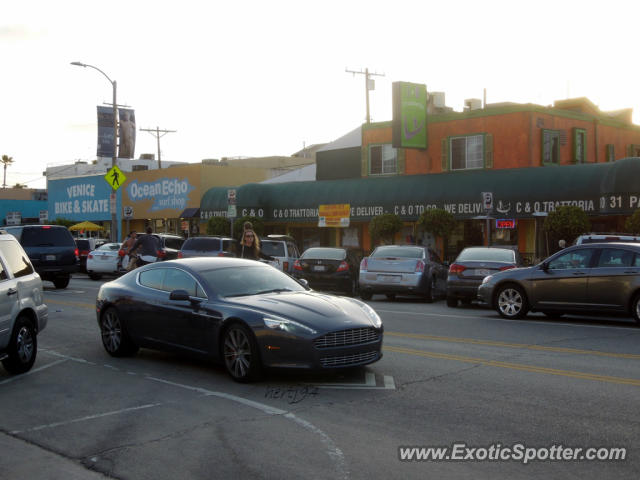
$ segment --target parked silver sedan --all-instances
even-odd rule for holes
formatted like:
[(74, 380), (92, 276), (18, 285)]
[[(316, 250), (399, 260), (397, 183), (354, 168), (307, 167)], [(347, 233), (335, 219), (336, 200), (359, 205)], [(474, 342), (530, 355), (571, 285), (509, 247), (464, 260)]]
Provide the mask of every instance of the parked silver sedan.
[(390, 301), (395, 298), (396, 294), (415, 295), (422, 297), (428, 302), (434, 301), (436, 297), (445, 295), (447, 268), (435, 252), (427, 247), (412, 245), (387, 245), (377, 247), (369, 257), (365, 257), (361, 262), (359, 277), (360, 295), (365, 300), (371, 299), (372, 295), (376, 293), (384, 293)]
[(619, 314), (631, 316), (640, 324), (640, 245), (628, 243), (594, 243), (574, 246), (560, 251), (536, 266), (503, 271), (486, 277), (478, 290), (478, 298), (491, 305), (502, 316), (509, 319), (524, 317), (528, 311), (538, 311), (550, 316), (559, 316), (565, 313), (586, 314)]

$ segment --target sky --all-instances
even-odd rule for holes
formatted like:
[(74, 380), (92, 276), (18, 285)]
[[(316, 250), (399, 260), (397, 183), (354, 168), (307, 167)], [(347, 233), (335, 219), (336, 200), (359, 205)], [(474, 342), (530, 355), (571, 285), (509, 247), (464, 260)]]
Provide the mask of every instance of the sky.
[[(0, 153), (15, 160), (6, 170), (6, 185), (21, 183), (31, 188), (46, 188), (43, 172), (47, 167), (95, 160), (97, 144), (96, 106), (112, 101), (112, 85), (96, 70), (69, 65), (73, 60), (92, 65), (117, 82), (117, 103), (135, 109), (137, 128), (176, 130), (161, 137), (161, 159), (194, 163), (206, 158), (290, 155), (309, 145), (334, 141), (366, 121), (364, 75), (347, 74), (346, 70), (375, 72), (376, 89), (370, 92), (371, 121), (391, 121), (392, 82), (403, 81), (426, 84), (428, 90), (445, 92), (447, 106), (461, 112), (466, 98), (482, 98), (485, 88), (487, 103), (506, 101), (547, 105), (564, 98), (587, 97), (602, 110), (634, 108), (633, 122), (640, 125), (640, 63), (637, 59), (637, 34), (632, 21), (640, 12), (640, 2), (573, 0), (527, 2), (490, 0), (480, 1), (326, 0), (315, 2), (274, 0), (233, 2), (213, 1), (113, 0), (109, 2), (26, 0), (4, 3), (0, 8)], [(138, 130), (135, 155), (158, 152), (154, 135)]]

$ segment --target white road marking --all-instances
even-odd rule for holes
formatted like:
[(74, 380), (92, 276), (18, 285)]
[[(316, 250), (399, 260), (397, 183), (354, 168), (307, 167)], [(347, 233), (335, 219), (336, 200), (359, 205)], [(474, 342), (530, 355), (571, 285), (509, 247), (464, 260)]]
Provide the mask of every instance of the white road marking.
[[(540, 324), (550, 326), (559, 326), (580, 327), (589, 328), (612, 329), (620, 329), (637, 331), (637, 326), (628, 326), (630, 327), (611, 325), (612, 326), (602, 325), (590, 325), (579, 323), (568, 323), (546, 322), (527, 319), (511, 320), (499, 318), (494, 318), (484, 317), (480, 315), (459, 315), (433, 313), (402, 311), (378, 310), (375, 312), (409, 315), (429, 316), (455, 318), (465, 318), (476, 319), (480, 318), (484, 320), (500, 322), (508, 322), (513, 324), (526, 322), (528, 324)], [(575, 320), (578, 322), (581, 320), (577, 319)]]
[(327, 449), (327, 452), (330, 458), (335, 464), (338, 474), (338, 478), (345, 479), (349, 476), (344, 455), (339, 448), (327, 434), (312, 424), (298, 417), (294, 414), (265, 404), (227, 393), (212, 391), (199, 387), (182, 384), (154, 377), (146, 377), (147, 379), (189, 390), (197, 392), (207, 396), (214, 396), (236, 402), (261, 411), (269, 415), (279, 415), (293, 421), (304, 428), (321, 437), (321, 440)]
[(67, 361), (67, 359), (61, 359), (51, 363), (31, 370), (23, 374), (9, 378), (0, 382), (0, 385), (8, 383), (25, 377), (41, 371), (56, 365)]
[(138, 410), (150, 408), (162, 405), (161, 403), (157, 403), (153, 404), (148, 404), (119, 410), (115, 411), (92, 415), (70, 420), (37, 426), (24, 430), (16, 430), (11, 432), (13, 435), (28, 432), (36, 431), (44, 429), (67, 425), (71, 424), (105, 417)]

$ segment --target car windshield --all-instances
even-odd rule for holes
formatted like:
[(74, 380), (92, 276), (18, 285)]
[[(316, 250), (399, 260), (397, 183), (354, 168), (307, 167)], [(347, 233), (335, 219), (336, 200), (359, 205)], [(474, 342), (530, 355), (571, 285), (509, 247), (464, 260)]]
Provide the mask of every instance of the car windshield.
[(100, 246), (95, 250), (106, 251), (116, 251), (120, 249), (121, 248), (121, 244), (117, 243), (108, 243)]
[(461, 252), (455, 262), (468, 261), (480, 261), (503, 262), (511, 263), (515, 262), (515, 252), (509, 249), (489, 248), (467, 248)]
[(220, 250), (220, 238), (191, 238), (186, 241), (182, 248), (184, 250), (212, 251), (216, 251)]
[(343, 260), (346, 258), (346, 251), (341, 249), (329, 248), (312, 248), (307, 250), (302, 254), (301, 259), (320, 259)]
[(416, 247), (388, 246), (383, 247), (379, 247), (375, 250), (371, 256), (372, 258), (387, 257), (412, 258), (422, 258), (424, 250), (421, 248)]
[(75, 246), (74, 239), (66, 228), (46, 227), (40, 228), (26, 228), (23, 230), (21, 243), (24, 247), (43, 246)]
[(277, 241), (261, 240), (260, 245), (261, 251), (267, 255), (278, 257), (284, 257), (285, 253), (284, 242)]
[(76, 244), (79, 250), (89, 250), (90, 248), (89, 241), (87, 240), (76, 240)]
[(254, 266), (242, 266), (213, 269), (199, 272), (214, 293), (226, 297), (253, 295), (272, 292), (291, 291), (305, 291), (303, 287), (291, 277), (272, 267), (258, 263)]

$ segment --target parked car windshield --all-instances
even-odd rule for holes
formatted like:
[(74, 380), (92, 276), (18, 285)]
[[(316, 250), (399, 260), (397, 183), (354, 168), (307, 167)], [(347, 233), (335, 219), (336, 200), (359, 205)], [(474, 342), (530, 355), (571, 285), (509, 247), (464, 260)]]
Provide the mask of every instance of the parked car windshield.
[(422, 248), (416, 247), (406, 246), (408, 247), (400, 246), (383, 246), (377, 248), (371, 255), (372, 258), (383, 257), (390, 257), (413, 258), (422, 258), (424, 250)]
[(342, 249), (330, 248), (310, 248), (303, 253), (301, 257), (303, 259), (320, 259), (343, 260), (346, 258), (346, 251)]
[(179, 238), (175, 237), (163, 237), (165, 238), (164, 243), (165, 247), (174, 249), (179, 250), (182, 246), (184, 242), (184, 239)]
[(100, 246), (95, 250), (104, 251), (116, 251), (120, 249), (121, 248), (121, 244), (117, 243), (108, 243)]
[(232, 267), (201, 271), (199, 273), (203, 277), (214, 292), (222, 297), (249, 295), (253, 295), (262, 293), (282, 291), (304, 291), (305, 289), (291, 277), (272, 267), (257, 264), (256, 266), (248, 266)]
[(479, 247), (477, 248), (469, 248), (465, 249), (461, 252), (456, 260), (457, 262), (462, 261), (481, 261), (502, 262), (515, 263), (515, 252), (509, 249), (491, 248), (483, 248)]
[(75, 242), (69, 231), (63, 228), (25, 228), (22, 233), (21, 243), (23, 247), (44, 246), (74, 246), (75, 249)]
[(287, 255), (285, 255), (284, 242), (276, 241), (262, 240), (260, 243), (261, 251), (267, 255), (278, 257), (283, 257)]

